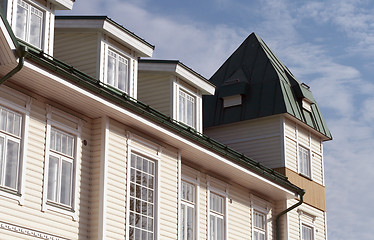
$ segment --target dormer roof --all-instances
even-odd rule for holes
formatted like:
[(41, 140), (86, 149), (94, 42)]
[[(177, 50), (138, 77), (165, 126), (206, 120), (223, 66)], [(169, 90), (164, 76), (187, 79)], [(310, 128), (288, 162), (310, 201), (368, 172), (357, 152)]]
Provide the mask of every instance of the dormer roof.
[(213, 95), (215, 91), (215, 86), (211, 83), (204, 77), (182, 63), (177, 60), (169, 60), (147, 59), (139, 59), (139, 71), (145, 71), (162, 73), (168, 73), (173, 74), (182, 79), (187, 83), (198, 89), (205, 95)]
[(106, 16), (56, 16), (55, 29), (78, 29), (95, 30), (106, 34), (117, 41), (121, 44), (134, 50), (142, 57), (151, 57), (153, 53), (155, 47), (146, 41), (116, 22)]
[[(320, 110), (308, 86), (299, 82), (286, 66), (278, 59), (268, 47), (263, 40), (253, 32), (224, 63), (210, 79), (209, 81), (217, 86), (215, 96), (204, 96), (204, 128), (258, 118), (280, 114), (288, 114), (314, 129), (318, 133), (322, 134), (323, 139), (327, 140), (332, 138), (331, 134), (323, 118)], [(242, 95), (242, 104), (227, 108), (223, 108), (223, 98), (237, 95)]]

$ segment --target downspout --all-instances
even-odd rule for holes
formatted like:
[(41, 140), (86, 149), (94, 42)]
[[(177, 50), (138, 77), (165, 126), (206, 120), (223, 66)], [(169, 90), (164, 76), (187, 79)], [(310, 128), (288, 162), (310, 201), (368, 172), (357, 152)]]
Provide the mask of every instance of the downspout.
[(304, 200), (303, 199), (304, 193), (305, 195), (305, 190), (302, 190), (302, 192), (299, 192), (300, 199), (299, 202), (287, 209), (283, 211), (279, 214), (277, 215), (276, 220), (276, 238), (277, 240), (281, 240), (280, 236), (280, 232), (279, 221), (281, 216), (285, 214), (294, 209), (302, 204)]
[(17, 50), (17, 52), (19, 56), (19, 61), (17, 66), (4, 76), (0, 79), (0, 85), (4, 83), (11, 77), (21, 70), (24, 65), (24, 59), (27, 53), (26, 51), (26, 47), (22, 46), (20, 46)]

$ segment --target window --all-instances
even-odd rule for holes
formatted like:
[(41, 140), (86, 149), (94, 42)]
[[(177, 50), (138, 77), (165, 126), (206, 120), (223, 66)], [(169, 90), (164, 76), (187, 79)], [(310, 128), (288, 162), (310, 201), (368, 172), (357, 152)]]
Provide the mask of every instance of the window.
[(225, 200), (224, 202), (224, 197), (218, 195), (214, 193), (210, 193), (210, 198), (209, 217), (210, 225), (209, 236), (209, 240), (223, 240), (225, 235), (224, 228), (225, 230), (224, 221), (224, 210), (225, 212), (224, 206)]
[(300, 146), (299, 147), (299, 172), (304, 175), (310, 178), (311, 176), (311, 164), (309, 150), (304, 147)]
[(43, 12), (26, 2), (22, 0), (17, 0), (17, 15), (16, 20), (15, 35), (21, 39), (37, 47), (41, 48), (42, 41), (43, 23)]
[(129, 60), (123, 56), (111, 50), (108, 50), (107, 74), (106, 79), (106, 83), (127, 93), (129, 93)]
[(75, 137), (62, 131), (52, 128), (50, 136), (49, 160), (48, 169), (48, 182), (47, 199), (52, 202), (65, 205), (69, 207), (72, 207), (73, 185), (74, 152)]
[(254, 211), (253, 214), (253, 230), (254, 240), (266, 240), (266, 215), (257, 211)]
[(196, 124), (195, 123), (195, 114), (196, 104), (195, 97), (191, 95), (186, 92), (181, 90), (180, 92), (179, 90), (179, 109), (178, 120), (186, 124), (187, 125), (195, 128)]
[(195, 211), (196, 213), (195, 207), (196, 199), (195, 201), (196, 195), (196, 190), (195, 186), (191, 184), (186, 182), (182, 182), (182, 188), (181, 209), (181, 240), (194, 240), (195, 238)]
[(18, 189), (19, 181), (20, 161), (21, 149), (22, 115), (0, 106), (0, 186), (11, 189), (17, 191)]
[(132, 153), (131, 155), (130, 174), (130, 203), (129, 210), (129, 240), (141, 239), (146, 240), (151, 240), (155, 239), (155, 201), (155, 180), (156, 166), (154, 161)]
[(300, 239), (305, 240), (313, 240), (314, 238), (313, 228), (309, 226), (302, 224), (302, 229), (301, 227), (302, 234), (301, 232), (302, 238)]

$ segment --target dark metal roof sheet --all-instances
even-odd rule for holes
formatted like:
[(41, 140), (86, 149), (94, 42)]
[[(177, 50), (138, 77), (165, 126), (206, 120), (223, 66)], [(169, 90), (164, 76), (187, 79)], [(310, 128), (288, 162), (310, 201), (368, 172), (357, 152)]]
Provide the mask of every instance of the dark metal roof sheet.
[[(204, 96), (204, 126), (205, 128), (219, 125), (258, 118), (279, 114), (288, 113), (311, 127), (322, 134), (328, 139), (332, 138), (330, 131), (329, 131), (316, 102), (313, 97), (311, 91), (305, 87), (300, 83), (283, 63), (279, 60), (262, 40), (253, 32), (225, 62), (209, 80), (216, 85), (216, 94), (213, 96)], [(230, 96), (239, 94), (242, 95), (242, 104), (240, 105), (227, 108), (223, 108), (223, 102), (222, 97)], [(302, 101), (305, 97), (311, 104), (311, 112), (302, 108)]]

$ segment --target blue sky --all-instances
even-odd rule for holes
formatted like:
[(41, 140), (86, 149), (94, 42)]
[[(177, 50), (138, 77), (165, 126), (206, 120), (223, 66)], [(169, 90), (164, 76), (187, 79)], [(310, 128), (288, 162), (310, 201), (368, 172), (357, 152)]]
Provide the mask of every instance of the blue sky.
[(145, 0), (77, 0), (72, 12), (58, 12), (58, 14), (91, 15), (106, 15), (156, 46), (153, 58), (178, 59), (196, 71), (209, 78), (251, 32), (256, 32), (282, 61), (292, 71), (299, 81), (309, 85), (323, 113), (334, 139), (324, 145), (329, 240), (373, 239), (374, 233), (374, 126), (374, 34), (374, 2), (370, 0), (327, 0), (323, 1), (277, 0), (229, 0), (181, 1), (161, 0), (157, 1)]

